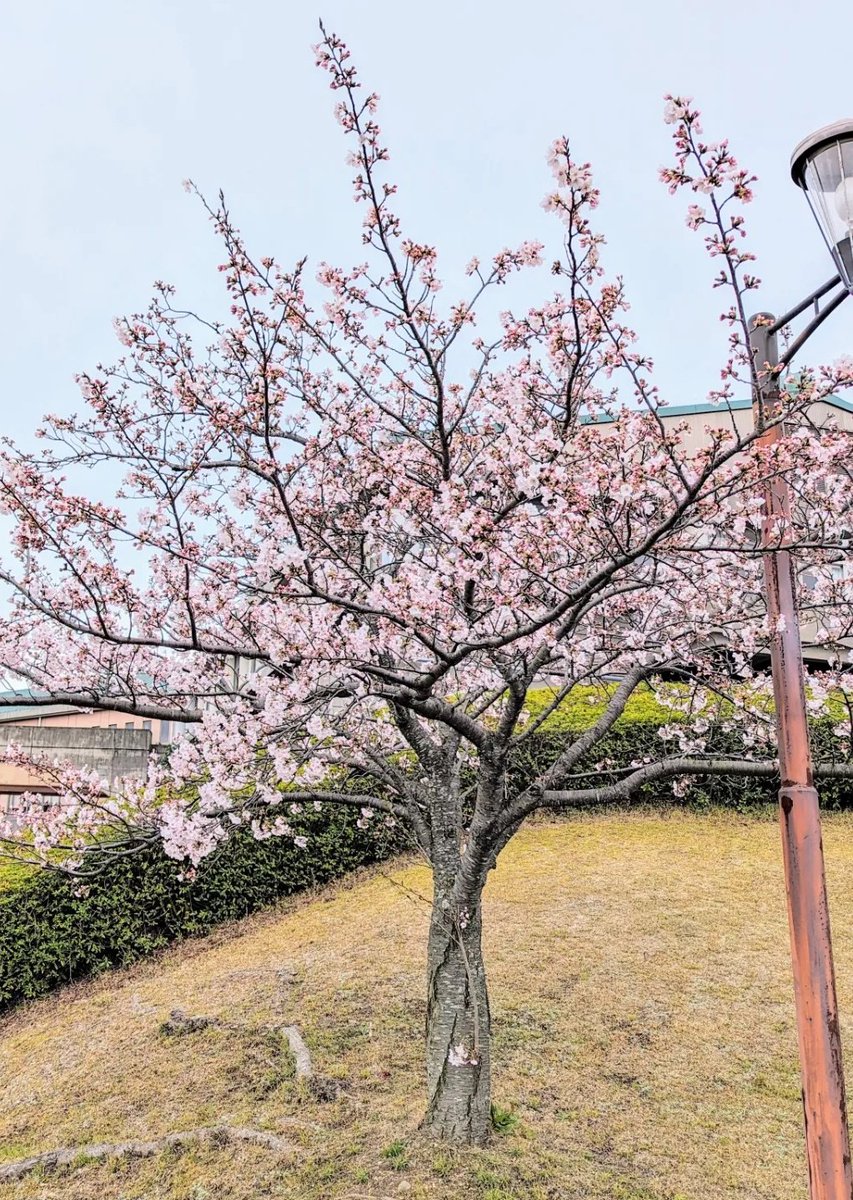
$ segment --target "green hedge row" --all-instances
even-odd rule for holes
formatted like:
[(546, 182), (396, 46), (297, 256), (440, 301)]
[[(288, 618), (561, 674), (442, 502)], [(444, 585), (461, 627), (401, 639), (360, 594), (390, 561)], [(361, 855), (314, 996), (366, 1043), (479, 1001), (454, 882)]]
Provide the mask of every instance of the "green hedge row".
[(403, 847), (402, 831), (383, 828), (364, 830), (357, 827), (358, 810), (308, 812), (290, 821), (295, 831), (309, 837), (306, 849), (298, 849), (289, 839), (273, 838), (259, 842), (244, 830), (237, 831), (224, 846), (200, 866), (193, 881), (182, 878), (182, 867), (156, 847), (108, 862), (100, 873), (87, 880), (83, 887), (59, 873), (34, 873), (21, 885), (0, 894), (0, 1011), (22, 1000), (42, 996), (60, 984), (116, 966), (127, 965), (183, 937), (202, 935), (220, 923), (238, 919), (280, 898), (399, 852)]
[[(615, 781), (623, 777), (618, 768), (679, 753), (677, 742), (661, 740), (660, 726), (675, 724), (672, 714), (656, 703), (650, 692), (640, 690), (631, 698), (625, 715), (575, 768), (578, 777), (571, 786), (586, 787)], [(633, 802), (679, 804), (690, 808), (720, 806), (748, 812), (776, 801), (779, 783), (773, 778), (722, 776), (691, 777), (689, 790), (682, 800), (674, 798), (671, 781), (659, 781), (647, 786)], [(553, 763), (571, 739), (594, 721), (603, 707), (599, 693), (589, 689), (589, 703), (575, 701), (562, 707), (518, 750), (511, 769), (511, 790), (517, 790)], [(831, 762), (849, 761), (849, 754), (834, 732), (835, 719), (827, 717), (810, 722), (813, 760)], [(828, 812), (853, 808), (853, 781), (825, 780), (819, 782), (821, 807)], [(736, 728), (729, 731), (717, 725), (707, 731), (705, 753), (722, 757), (741, 757), (744, 751)], [(598, 766), (604, 761), (614, 768), (612, 774)], [(758, 752), (755, 757), (765, 757), (765, 752)]]

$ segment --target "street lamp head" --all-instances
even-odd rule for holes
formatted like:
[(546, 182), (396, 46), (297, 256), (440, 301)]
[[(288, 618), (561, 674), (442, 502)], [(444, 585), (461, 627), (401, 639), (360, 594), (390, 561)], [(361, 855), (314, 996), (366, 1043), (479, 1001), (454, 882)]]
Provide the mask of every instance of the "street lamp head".
[(803, 140), (796, 148), (791, 160), (791, 171), (794, 182), (802, 188), (843, 281), (853, 294), (853, 119), (847, 119), (822, 128)]

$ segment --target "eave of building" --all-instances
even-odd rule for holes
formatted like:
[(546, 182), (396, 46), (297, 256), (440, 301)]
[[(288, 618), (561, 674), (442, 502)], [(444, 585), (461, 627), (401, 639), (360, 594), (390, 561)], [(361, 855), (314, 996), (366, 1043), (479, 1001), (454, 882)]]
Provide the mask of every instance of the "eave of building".
[(88, 711), (76, 706), (63, 704), (48, 705), (18, 705), (0, 709), (0, 724), (13, 724), (25, 721), (32, 721), (41, 718), (73, 714)]
[[(729, 401), (715, 405), (707, 401), (693, 404), (675, 405), (663, 405), (654, 411), (663, 418), (682, 417), (704, 414), (718, 416), (729, 411), (741, 411), (751, 409), (752, 399), (744, 398)], [(842, 397), (835, 395), (822, 398), (814, 403), (822, 403), (846, 412), (853, 413), (853, 402)], [(616, 419), (613, 415), (605, 415), (595, 416), (583, 415), (580, 420), (585, 424), (610, 424)], [(639, 408), (639, 412), (648, 411)]]

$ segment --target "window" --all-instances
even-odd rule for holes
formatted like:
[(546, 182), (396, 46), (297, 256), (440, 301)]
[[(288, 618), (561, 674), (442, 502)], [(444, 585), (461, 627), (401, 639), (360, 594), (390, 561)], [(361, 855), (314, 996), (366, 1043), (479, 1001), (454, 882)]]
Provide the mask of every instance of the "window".
[(125, 722), (124, 728), (127, 729), (134, 729), (135, 727), (133, 720), (128, 722)]
[(152, 727), (152, 720), (142, 720), (142, 726), (143, 730), (151, 731)]

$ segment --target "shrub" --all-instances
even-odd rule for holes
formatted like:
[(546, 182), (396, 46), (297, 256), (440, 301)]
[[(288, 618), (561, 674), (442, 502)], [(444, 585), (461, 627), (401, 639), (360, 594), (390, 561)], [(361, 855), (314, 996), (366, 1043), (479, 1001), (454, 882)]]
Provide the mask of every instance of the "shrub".
[(222, 922), (238, 919), (286, 896), (402, 850), (404, 844), (401, 832), (380, 827), (363, 831), (357, 825), (358, 810), (345, 810), (334, 817), (306, 812), (291, 822), (296, 832), (308, 836), (307, 848), (299, 849), (288, 839), (257, 840), (244, 830), (237, 831), (226, 845), (202, 864), (193, 880), (185, 878), (181, 866), (155, 846), (129, 856), (105, 861), (100, 872), (82, 884), (56, 872), (37, 872), (19, 886), (0, 892), (0, 1009), (43, 994), (70, 980), (133, 962), (181, 938), (204, 934)]
[[(650, 689), (639, 688), (628, 701), (625, 712), (604, 738), (576, 766), (575, 773), (590, 772), (582, 781), (583, 786), (591, 785), (590, 775), (599, 777), (602, 785), (620, 777), (596, 766), (603, 761), (615, 769), (678, 752), (673, 743), (663, 742), (659, 735), (660, 726), (675, 724), (672, 711), (659, 704)], [(564, 701), (520, 748), (511, 767), (511, 788), (518, 789), (552, 763), (564, 749), (568, 741), (590, 726), (603, 711), (606, 698), (601, 688), (576, 688), (570, 701)], [(724, 806), (746, 812), (775, 801), (779, 784), (773, 777), (699, 776), (691, 778), (691, 785), (683, 801), (674, 799), (671, 781), (659, 781), (647, 786), (633, 803), (675, 803), (690, 807)], [(847, 761), (848, 755), (834, 734), (835, 715), (811, 721), (811, 732), (814, 760)], [(706, 736), (706, 753), (726, 757), (739, 757), (744, 753), (736, 727), (728, 731), (713, 723)], [(826, 812), (853, 807), (853, 789), (849, 780), (824, 780), (819, 783), (821, 806)], [(534, 719), (550, 699), (546, 689), (532, 693), (527, 709)]]

